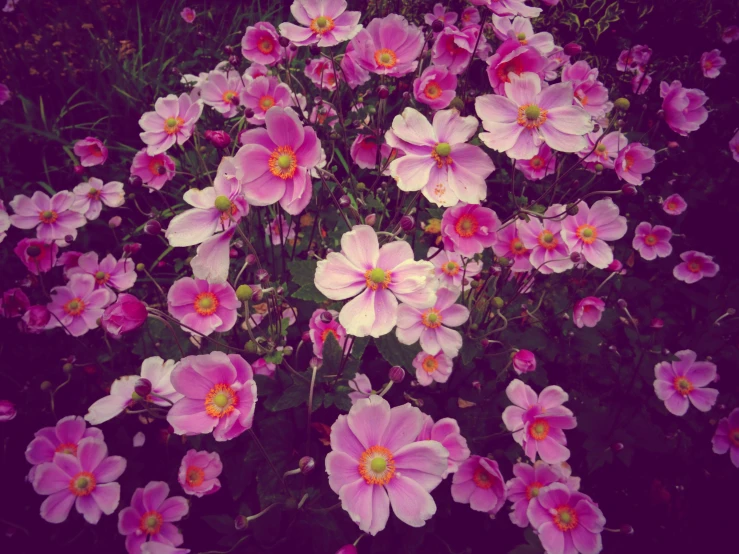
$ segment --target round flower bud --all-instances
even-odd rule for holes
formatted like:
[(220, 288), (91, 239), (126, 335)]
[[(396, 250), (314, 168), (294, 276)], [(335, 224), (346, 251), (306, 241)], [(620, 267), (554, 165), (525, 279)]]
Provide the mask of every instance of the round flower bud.
[(69, 374), (73, 371), (74, 367), (71, 363), (65, 363), (62, 368), (62, 369), (65, 374)]
[(257, 260), (256, 256), (253, 254), (247, 254), (245, 261), (247, 265), (253, 265)]
[(227, 148), (231, 143), (231, 137), (226, 131), (220, 130), (214, 131), (206, 131), (204, 134), (205, 138), (214, 146), (221, 149)]
[(251, 353), (255, 353), (257, 352), (259, 347), (255, 341), (251, 340), (246, 343), (246, 344), (244, 349), (248, 352)]
[(320, 316), (320, 320), (325, 324), (327, 324), (331, 323), (333, 319), (333, 315), (329, 312), (331, 311), (325, 310), (327, 311), (322, 312)]
[(108, 222), (108, 226), (112, 229), (114, 229), (118, 227), (122, 224), (122, 218), (119, 216), (112, 216)]
[(510, 265), (512, 263), (510, 259), (506, 257), (500, 257), (496, 259), (500, 266), (506, 267)]
[(606, 269), (614, 273), (620, 272), (623, 268), (623, 264), (618, 260), (614, 259), (607, 267)]
[(627, 524), (625, 524), (620, 527), (620, 532), (627, 535), (631, 535), (635, 532), (632, 526)]
[(627, 196), (633, 196), (637, 195), (637, 188), (633, 185), (629, 184), (625, 184), (621, 189), (623, 194)]
[(268, 272), (267, 271), (263, 269), (258, 269), (255, 273), (256, 278), (261, 282), (263, 282), (268, 281), (270, 276)]
[(142, 263), (138, 263), (136, 266), (136, 271), (140, 272), (144, 272), (146, 269), (145, 265)]
[(48, 381), (43, 381), (40, 386), (40, 389), (43, 391), (47, 391), (51, 389), (52, 388), (52, 384), (51, 382), (47, 380)]
[(463, 99), (459, 97), (454, 97), (451, 101), (449, 105), (449, 108), (456, 109), (456, 110), (461, 112), (464, 108), (464, 103)]
[(385, 85), (380, 85), (377, 89), (377, 94), (380, 99), (387, 99), (390, 93), (388, 87), (384, 86)]
[(252, 289), (249, 285), (243, 284), (237, 288), (236, 293), (237, 299), (242, 302), (250, 301), (252, 297), (253, 293)]
[(41, 253), (41, 249), (39, 246), (35, 245), (31, 245), (27, 247), (26, 252), (27, 255), (32, 258), (39, 256)]
[(736, 311), (734, 308), (727, 308), (726, 310), (726, 314), (730, 316), (731, 316), (735, 315)]
[(603, 172), (604, 168), (603, 164), (599, 163), (596, 163), (594, 166), (595, 171), (598, 173), (599, 173)]
[(143, 378), (139, 378), (135, 383), (134, 388), (134, 392), (143, 398), (146, 398), (152, 391), (152, 384), (149, 379)]
[(230, 248), (229, 251), (229, 258), (233, 258), (231, 259), (237, 258), (239, 254), (237, 250), (233, 248)]
[(141, 177), (137, 175), (131, 175), (128, 180), (129, 185), (132, 187), (139, 187), (143, 185), (143, 182)]
[(261, 288), (255, 290), (252, 296), (252, 302), (257, 303), (261, 302), (264, 294)]
[(627, 309), (628, 305), (626, 301), (623, 299), (618, 299), (617, 302), (617, 304), (619, 308), (624, 310)]
[(667, 147), (671, 149), (675, 149), (679, 148), (679, 143), (675, 141), (670, 141), (667, 143)]
[(71, 235), (65, 235), (64, 240), (68, 245), (74, 241), (74, 237)]
[(650, 327), (656, 329), (660, 329), (664, 326), (664, 322), (662, 319), (658, 318), (653, 318), (650, 323)]
[(232, 55), (234, 52), (233, 46), (227, 45), (225, 46), (224, 47), (224, 53), (228, 56)]
[(483, 348), (486, 348), (490, 343), (489, 339), (485, 338), (481, 340), (480, 343)]
[(441, 32), (444, 28), (444, 24), (442, 20), (438, 19), (434, 20), (431, 26), (433, 32), (437, 33)]
[(495, 307), (499, 309), (503, 307), (505, 304), (504, 300), (500, 297), (495, 296), (492, 301)]
[(572, 252), (570, 255), (570, 260), (574, 263), (578, 263), (581, 261), (582, 257), (580, 253), (578, 252)]
[(302, 474), (306, 475), (312, 472), (315, 468), (315, 461), (312, 457), (308, 456), (303, 456), (299, 461), (299, 467)]
[(221, 212), (226, 212), (231, 210), (232, 203), (229, 198), (223, 195), (221, 195), (216, 197), (214, 204), (216, 209)]
[(572, 203), (567, 205), (567, 214), (572, 216), (577, 215), (579, 211), (579, 207), (575, 204)]
[(75, 165), (74, 167), (74, 171), (75, 175), (80, 176), (84, 175), (85, 171), (85, 169), (83, 166), (79, 165)]
[(304, 331), (301, 336), (301, 340), (306, 343), (311, 342), (311, 338), (310, 333), (309, 331)]
[(244, 116), (248, 119), (254, 117), (255, 113), (252, 109), (248, 108), (246, 108), (244, 112)]
[[(229, 56), (228, 60), (229, 64), (233, 67), (238, 67), (238, 66), (240, 62), (240, 58), (234, 54), (234, 55)], [(235, 100), (238, 97), (234, 97)]]
[(366, 215), (365, 218), (365, 224), (366, 224), (373, 227), (376, 222), (377, 216), (373, 213)]
[(619, 442), (617, 442), (611, 445), (611, 449), (615, 452), (619, 452), (623, 450), (625, 448), (624, 447), (623, 443)]
[(474, 323), (470, 325), (470, 330), (475, 331), (479, 330), (479, 325), (476, 323)]
[(316, 45), (318, 44), (312, 44), (309, 49), (310, 53), (312, 56), (316, 56), (320, 55), (320, 48)]
[(356, 547), (352, 544), (348, 544), (346, 545), (341, 547), (336, 553), (337, 554), (358, 554), (358, 551)]
[(402, 93), (402, 96), (403, 100), (407, 100), (410, 99), (410, 92), (406, 91)]
[(150, 235), (155, 236), (161, 233), (162, 229), (161, 224), (156, 220), (149, 220), (144, 227), (144, 232)]
[(285, 38), (284, 36), (279, 38), (279, 44), (284, 48), (288, 47), (290, 45), (290, 41), (286, 36)]
[(247, 517), (242, 515), (238, 515), (235, 519), (234, 521), (234, 525), (235, 529), (240, 531), (248, 528), (248, 519)]
[(580, 54), (583, 50), (582, 46), (574, 42), (570, 42), (564, 46), (564, 52), (569, 56), (575, 56)]
[(404, 380), (405, 376), (405, 371), (402, 367), (398, 366), (394, 366), (390, 368), (388, 375), (390, 380), (394, 383), (399, 384)]
[(400, 220), (400, 226), (402, 230), (406, 232), (410, 232), (414, 230), (415, 226), (415, 222), (413, 217), (409, 215), (403, 215)]
[(342, 195), (339, 199), (338, 201), (339, 205), (343, 208), (345, 208), (351, 205), (351, 201), (348, 195)]
[(614, 106), (619, 110), (623, 111), (627, 111), (630, 107), (630, 101), (627, 99), (622, 97), (617, 99), (614, 102)]
[(175, 66), (172, 66), (170, 69), (170, 73), (173, 75), (177, 76), (181, 76), (182, 74), (179, 68)]

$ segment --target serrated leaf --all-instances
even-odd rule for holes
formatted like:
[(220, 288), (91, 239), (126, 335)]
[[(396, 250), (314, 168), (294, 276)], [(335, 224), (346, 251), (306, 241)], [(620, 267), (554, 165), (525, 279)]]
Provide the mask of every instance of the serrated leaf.
[(264, 356), (264, 360), (268, 363), (277, 364), (275, 365), (282, 363), (284, 356), (283, 351), (279, 350), (274, 350), (274, 351)]
[(417, 344), (409, 346), (400, 344), (394, 333), (390, 333), (374, 340), (379, 352), (386, 361), (392, 366), (398, 366), (403, 367), (407, 371), (411, 371), (413, 359), (420, 350), (420, 346)]
[(369, 343), (369, 337), (365, 337), (361, 338), (356, 338), (352, 344), (352, 349), (351, 353), (352, 357), (358, 360), (361, 359), (364, 352), (366, 348)]
[(317, 265), (317, 261), (313, 259), (307, 260), (295, 260), (287, 263), (288, 269), (292, 277), (292, 281), (301, 286), (301, 287), (309, 284), (313, 284)]
[(322, 373), (333, 375), (338, 374), (343, 356), (343, 351), (337, 340), (335, 335), (333, 333), (329, 333), (326, 338), (323, 348), (323, 364), (321, 368)]
[(568, 27), (572, 30), (577, 31), (580, 29), (580, 23), (579, 19), (577, 15), (571, 12), (566, 12), (560, 19), (559, 21)]
[(265, 402), (265, 407), (269, 410), (275, 412), (285, 410), (299, 406), (307, 401), (309, 390), (309, 384), (301, 380), (297, 380), (289, 387), (272, 403), (272, 397)]
[(310, 301), (318, 303), (322, 303), (328, 300), (315, 286), (313, 283), (301, 286), (297, 291), (293, 292), (291, 296), (298, 299), (303, 300)]

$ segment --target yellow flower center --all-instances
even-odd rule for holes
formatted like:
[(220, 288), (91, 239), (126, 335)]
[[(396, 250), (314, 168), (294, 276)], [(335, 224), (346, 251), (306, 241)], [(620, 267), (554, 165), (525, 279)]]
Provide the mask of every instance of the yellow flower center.
[(520, 106), (518, 109), (517, 123), (522, 126), (526, 127), (528, 129), (537, 129), (546, 122), (548, 111), (532, 104)]
[(81, 298), (77, 297), (68, 302), (63, 306), (63, 310), (68, 314), (76, 317), (83, 313), (85, 306), (85, 302)]
[(234, 98), (238, 96), (237, 92), (232, 90), (228, 90), (223, 93), (222, 98), (224, 102), (228, 103), (232, 103)]
[(441, 266), (441, 269), (443, 273), (449, 276), (454, 276), (459, 273), (461, 269), (459, 264), (455, 262), (451, 261)]
[(81, 497), (90, 495), (96, 487), (96, 479), (92, 473), (83, 471), (74, 476), (70, 481), (68, 488), (73, 495), (77, 497)]
[(455, 225), (455, 230), (460, 236), (464, 238), (468, 238), (472, 236), (476, 233), (479, 228), (479, 223), (474, 215), (470, 214), (466, 214), (461, 216)]
[(196, 487), (202, 484), (204, 480), (204, 471), (202, 468), (195, 466), (189, 466), (186, 471), (185, 481), (192, 487)]
[(331, 31), (335, 26), (333, 19), (327, 16), (319, 16), (312, 20), (310, 27), (312, 31), (320, 35), (324, 34)]
[(572, 531), (578, 524), (578, 517), (574, 510), (568, 506), (561, 506), (555, 510), (556, 513), (552, 516), (554, 524), (562, 531)]
[(597, 231), (595, 227), (589, 224), (581, 224), (576, 230), (576, 236), (582, 240), (586, 244), (590, 244), (594, 243), (597, 237)]
[(376, 51), (374, 55), (374, 58), (377, 64), (382, 67), (388, 69), (394, 67), (397, 63), (397, 56), (395, 52), (390, 49), (384, 48)]
[(267, 95), (263, 95), (265, 96), (260, 97), (258, 104), (261, 110), (265, 112), (274, 106), (276, 102), (273, 96)]
[(693, 384), (685, 377), (676, 377), (674, 380), (674, 386), (676, 391), (683, 396), (688, 396), (690, 392), (694, 390)]
[(430, 81), (424, 88), (423, 92), (425, 96), (429, 99), (433, 100), (438, 98), (442, 95), (442, 90), (436, 81)]
[(280, 146), (272, 152), (268, 161), (270, 172), (275, 176), (285, 180), (293, 177), (297, 168), (297, 157), (290, 146)]
[(511, 251), (516, 255), (524, 255), (528, 251), (525, 247), (520, 239), (517, 237), (511, 241), (510, 246)]
[(167, 135), (172, 135), (177, 133), (181, 128), (184, 124), (184, 120), (180, 117), (171, 117), (166, 119), (164, 125), (164, 130)]
[(426, 373), (430, 374), (438, 369), (438, 362), (434, 356), (428, 356), (425, 357), (422, 363), (422, 368)]
[(481, 466), (478, 466), (474, 471), (472, 479), (476, 486), (483, 489), (490, 489), (493, 485), (496, 477), (492, 475)]
[(159, 513), (153, 510), (145, 513), (141, 518), (139, 528), (145, 535), (155, 535), (159, 532), (163, 523), (163, 516)]
[(434, 308), (430, 308), (422, 312), (422, 321), (423, 325), (429, 328), (438, 328), (442, 323), (443, 318), (438, 310)]
[(101, 195), (102, 191), (91, 187), (87, 194), (87, 197), (92, 200), (99, 200)]
[(551, 231), (545, 229), (541, 232), (537, 238), (539, 245), (548, 250), (552, 250), (558, 246), (558, 240), (556, 239)]
[(95, 273), (94, 277), (97, 285), (100, 286), (104, 285), (109, 280), (110, 276), (110, 274), (103, 271), (99, 271)]
[(218, 384), (209, 391), (204, 401), (205, 409), (206, 413), (213, 417), (221, 418), (233, 412), (238, 401), (238, 397), (235, 391), (229, 386), (225, 384)]
[(387, 289), (391, 280), (391, 271), (386, 271), (380, 268), (374, 268), (365, 272), (365, 275), (367, 287), (373, 290), (378, 290), (378, 288)]
[(195, 312), (202, 316), (209, 316), (215, 313), (219, 305), (219, 301), (216, 295), (212, 292), (208, 291), (209, 292), (202, 292), (195, 296), (194, 304), (193, 304)]
[(537, 420), (529, 426), (529, 434), (531, 438), (537, 441), (543, 440), (548, 436), (550, 428), (549, 423), (545, 420)]
[(51, 210), (47, 210), (39, 212), (39, 220), (43, 223), (47, 224), (51, 224), (55, 222), (58, 218), (58, 212)]
[(369, 485), (386, 485), (393, 477), (395, 473), (395, 463), (391, 452), (383, 446), (375, 445), (364, 451), (359, 460), (358, 469), (359, 473)]

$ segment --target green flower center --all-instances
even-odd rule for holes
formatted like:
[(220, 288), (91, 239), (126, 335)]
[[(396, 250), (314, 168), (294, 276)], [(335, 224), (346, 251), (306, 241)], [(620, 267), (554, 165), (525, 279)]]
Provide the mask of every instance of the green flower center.
[(523, 33), (518, 33), (517, 35), (517, 39), (520, 41), (522, 41), (526, 39), (526, 35)]
[(376, 457), (372, 459), (370, 464), (371, 470), (375, 473), (379, 473), (377, 474), (383, 473), (386, 469), (387, 465), (387, 461), (382, 457)]
[(537, 120), (541, 116), (541, 111), (539, 107), (535, 105), (529, 105), (525, 110), (525, 115), (528, 120), (533, 121)]
[(106, 276), (105, 272), (101, 271), (97, 271), (99, 272), (96, 272), (95, 277), (96, 280), (100, 281), (104, 280)]
[(282, 169), (284, 170), (289, 169), (292, 163), (292, 157), (286, 154), (283, 154), (279, 156), (277, 160), (277, 165)]
[(315, 21), (316, 25), (320, 28), (324, 28), (328, 25), (328, 21), (326, 17), (322, 16), (319, 16)]
[(379, 268), (374, 268), (369, 273), (369, 278), (373, 283), (380, 284), (384, 283), (386, 278), (386, 272)]
[(228, 197), (221, 195), (215, 199), (215, 207), (218, 211), (223, 212), (229, 211), (231, 208), (231, 202)]
[(451, 151), (451, 147), (449, 143), (443, 142), (437, 144), (435, 150), (437, 154), (441, 157), (446, 157), (450, 155)]
[(213, 301), (211, 297), (207, 296), (203, 296), (199, 301), (198, 306), (203, 310), (209, 310), (213, 305)]
[(221, 393), (216, 394), (213, 398), (213, 402), (216, 406), (220, 408), (224, 408), (228, 403), (229, 399), (227, 394), (221, 392)]
[(392, 56), (388, 53), (382, 53), (380, 56), (380, 61), (384, 64), (390, 64), (392, 61)]
[(591, 238), (593, 235), (593, 230), (589, 228), (586, 228), (582, 230), (582, 236), (586, 238)]

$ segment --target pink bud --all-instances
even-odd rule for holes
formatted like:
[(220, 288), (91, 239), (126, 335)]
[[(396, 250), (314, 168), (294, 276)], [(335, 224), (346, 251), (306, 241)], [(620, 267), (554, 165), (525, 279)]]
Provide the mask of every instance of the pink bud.
[(531, 351), (525, 350), (520, 350), (513, 355), (512, 360), (513, 367), (516, 373), (520, 375), (524, 373), (533, 372), (536, 368), (536, 360), (535, 356)]
[(119, 216), (114, 216), (112, 217), (111, 217), (108, 223), (109, 227), (113, 229), (119, 227), (122, 223), (122, 218)]
[(135, 393), (144, 398), (148, 396), (152, 391), (152, 384), (150, 380), (145, 378), (140, 378), (135, 382), (134, 391)]
[(230, 135), (226, 132), (222, 130), (218, 130), (216, 131), (206, 131), (204, 134), (205, 138), (214, 146), (217, 148), (223, 149), (227, 147), (231, 144), (231, 139)]
[(625, 524), (620, 527), (620, 532), (627, 535), (631, 535), (634, 533), (634, 529), (631, 525)]
[(376, 214), (372, 213), (365, 217), (365, 224), (366, 224), (373, 227), (376, 222), (376, 218), (377, 218)]
[(618, 442), (611, 445), (611, 449), (615, 452), (619, 452), (623, 450), (625, 448), (624, 447), (623, 443)]
[(333, 320), (333, 316), (330, 311), (326, 310), (319, 315), (320, 319), (323, 323), (328, 324), (332, 322)]
[(301, 336), (301, 340), (306, 343), (311, 342), (311, 338), (310, 333), (309, 331), (305, 331)]
[(116, 336), (133, 330), (141, 326), (145, 321), (148, 315), (147, 309), (145, 304), (132, 295), (123, 293), (119, 295), (117, 301), (106, 308), (101, 319), (101, 326), (109, 335)]
[(664, 326), (664, 322), (662, 319), (658, 318), (653, 318), (651, 321), (650, 326), (655, 329), (660, 329)]
[(358, 554), (357, 548), (353, 545), (351, 543), (340, 548), (336, 553), (337, 554)]
[(16, 417), (17, 413), (15, 406), (11, 401), (7, 400), (0, 400), (0, 422), (6, 422), (11, 420)]
[(610, 263), (606, 270), (616, 273), (616, 272), (620, 272), (623, 268), (623, 264), (618, 260), (615, 259)]
[(142, 245), (139, 243), (130, 243), (125, 245), (124, 245), (123, 249), (126, 254), (130, 256), (137, 254), (141, 249)]
[(564, 52), (569, 56), (575, 56), (580, 54), (583, 50), (582, 46), (576, 43), (572, 42), (564, 46)]
[(312, 457), (308, 456), (303, 456), (299, 461), (299, 467), (302, 474), (306, 475), (312, 472), (315, 467), (315, 461)]
[(75, 165), (74, 168), (74, 172), (77, 176), (81, 176), (84, 175), (85, 171), (85, 169), (83, 166), (79, 165)]
[(680, 146), (678, 142), (674, 141), (669, 141), (667, 144), (668, 148), (672, 149), (676, 149)]
[(399, 384), (404, 380), (405, 376), (405, 371), (402, 367), (398, 366), (392, 366), (389, 371), (389, 379), (394, 383)]
[(232, 258), (237, 258), (238, 256), (238, 252), (236, 249), (232, 248), (230, 248), (229, 253), (229, 257)]
[(623, 194), (627, 196), (633, 196), (637, 195), (637, 188), (633, 185), (629, 184), (625, 184), (621, 189)]
[(483, 385), (479, 382), (481, 381), (473, 381), (472, 384), (473, 388), (474, 388), (479, 391), (481, 390), (482, 386)]

